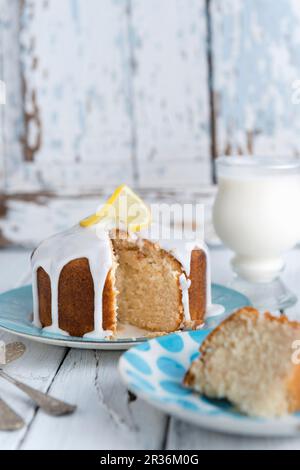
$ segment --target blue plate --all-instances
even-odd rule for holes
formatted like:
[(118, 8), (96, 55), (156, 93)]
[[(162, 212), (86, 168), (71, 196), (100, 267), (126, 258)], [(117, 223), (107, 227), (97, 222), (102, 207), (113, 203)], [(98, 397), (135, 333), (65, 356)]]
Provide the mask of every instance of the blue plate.
[(170, 335), (156, 338), (133, 348), (122, 355), (119, 364), (119, 371), (124, 382), (130, 391), (144, 400), (167, 413), (189, 422), (200, 425), (201, 427), (217, 431), (248, 435), (281, 436), (300, 435), (300, 413), (281, 418), (273, 419), (250, 418), (237, 412), (226, 400), (212, 400), (193, 392), (182, 385), (183, 378), (190, 365), (199, 355), (199, 346), (212, 329), (187, 332), (175, 333)]
[[(125, 337), (120, 334), (118, 339), (113, 341), (107, 340), (99, 340), (84, 338), (73, 337), (59, 334), (49, 333), (33, 326), (32, 321), (32, 310), (33, 310), (31, 286), (25, 286), (20, 288), (9, 291), (0, 295), (0, 328), (18, 335), (29, 338), (36, 341), (62, 346), (92, 349), (127, 349), (137, 343), (146, 341), (146, 337), (138, 337), (134, 339), (129, 336)], [(249, 304), (249, 300), (241, 294), (235, 291), (220, 285), (212, 284), (212, 295), (214, 303), (221, 304), (225, 307), (225, 312), (222, 316), (214, 317), (208, 320), (206, 327), (210, 327), (214, 326), (236, 309)]]

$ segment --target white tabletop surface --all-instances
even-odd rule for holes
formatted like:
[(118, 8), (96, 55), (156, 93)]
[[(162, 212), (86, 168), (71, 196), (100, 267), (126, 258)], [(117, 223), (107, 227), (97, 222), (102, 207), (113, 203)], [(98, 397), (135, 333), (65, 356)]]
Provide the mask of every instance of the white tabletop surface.
[[(191, 449), (195, 450), (208, 449), (300, 449), (300, 438), (277, 439), (252, 438), (224, 435), (207, 431), (171, 418), (141, 401), (129, 395), (118, 376), (117, 367), (120, 352), (77, 350), (43, 345), (25, 340), (27, 351), (22, 358), (6, 367), (7, 372), (26, 383), (77, 405), (79, 410), (72, 416), (57, 418), (50, 417), (35, 408), (27, 397), (12, 386), (0, 379), (0, 395), (25, 419), (26, 427), (16, 432), (0, 432), (0, 449), (144, 449)], [(17, 249), (0, 250), (0, 288), (2, 292), (23, 283), (28, 269), (30, 251)], [(211, 250), (213, 281), (225, 284), (230, 280), (229, 251), (220, 248)], [(300, 295), (300, 250), (296, 249), (286, 255), (287, 267), (284, 274), (285, 280), (292, 289)], [(0, 339), (8, 342), (17, 338), (5, 333), (0, 333)], [(294, 317), (297, 313), (297, 306), (286, 312)]]

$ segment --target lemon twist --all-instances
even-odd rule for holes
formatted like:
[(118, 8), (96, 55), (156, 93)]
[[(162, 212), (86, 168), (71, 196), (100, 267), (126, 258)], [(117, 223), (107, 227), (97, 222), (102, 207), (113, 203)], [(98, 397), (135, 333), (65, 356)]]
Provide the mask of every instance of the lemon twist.
[(128, 231), (135, 232), (139, 231), (149, 226), (151, 222), (151, 213), (148, 207), (127, 185), (123, 184), (117, 188), (101, 209), (94, 214), (80, 221), (80, 225), (83, 227), (89, 227), (96, 224), (102, 223), (109, 223), (115, 227), (119, 227), (126, 228)]

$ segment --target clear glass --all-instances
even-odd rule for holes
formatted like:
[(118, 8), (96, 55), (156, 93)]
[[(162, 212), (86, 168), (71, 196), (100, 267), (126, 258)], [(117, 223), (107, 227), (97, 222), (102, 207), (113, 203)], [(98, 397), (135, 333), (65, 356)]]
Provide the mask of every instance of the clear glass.
[(285, 309), (295, 304), (297, 298), (284, 284), (280, 278), (281, 273), (284, 268), (283, 254), (295, 246), (300, 241), (300, 215), (299, 211), (300, 197), (300, 159), (294, 158), (276, 158), (257, 156), (245, 156), (241, 157), (228, 156), (217, 158), (218, 190), (213, 212), (213, 219), (216, 232), (225, 245), (235, 253), (232, 262), (234, 277), (230, 285), (245, 294), (256, 307), (277, 310)]

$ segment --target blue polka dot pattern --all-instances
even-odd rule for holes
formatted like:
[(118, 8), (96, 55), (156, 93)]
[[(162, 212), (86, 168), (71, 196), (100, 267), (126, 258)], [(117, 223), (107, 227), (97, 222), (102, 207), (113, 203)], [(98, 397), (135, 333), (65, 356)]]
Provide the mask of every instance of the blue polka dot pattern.
[(179, 396), (188, 395), (192, 393), (191, 390), (187, 389), (182, 386), (180, 382), (179, 383), (174, 381), (163, 380), (160, 382), (160, 386), (164, 389), (163, 390), (169, 393), (179, 395)]
[[(211, 400), (183, 386), (182, 382), (185, 373), (191, 363), (199, 357), (199, 347), (211, 330), (204, 329), (196, 331), (178, 333), (153, 339), (134, 348), (124, 354), (120, 362), (120, 370), (127, 387), (137, 395), (166, 412), (174, 415), (182, 419), (198, 422), (201, 426), (212, 428), (218, 431), (225, 431), (231, 430), (235, 432), (247, 433), (250, 427), (252, 433), (265, 434), (275, 434), (274, 427), (280, 428), (277, 434), (281, 433), (283, 420), (277, 425), (272, 421), (248, 417), (236, 411), (230, 403), (224, 400)], [(300, 413), (287, 418), (293, 420), (289, 429), (294, 429), (295, 423), (300, 426)]]
[(197, 344), (201, 344), (203, 341), (208, 335), (212, 330), (210, 329), (206, 330), (201, 330), (189, 331), (188, 333), (189, 335)]
[(226, 400), (222, 399), (216, 399), (208, 398), (204, 396), (199, 396), (199, 399), (204, 403), (212, 406), (217, 407), (224, 410), (228, 410), (232, 408), (232, 407), (231, 403)]
[(184, 348), (184, 343), (181, 337), (177, 334), (167, 336), (163, 336), (159, 338), (157, 338), (157, 342), (166, 350), (173, 353), (181, 352)]
[(198, 358), (200, 353), (199, 352), (199, 351), (196, 352), (191, 355), (190, 361), (193, 362)]
[(179, 399), (181, 400), (177, 400), (177, 403), (182, 407), (189, 410), (199, 410), (198, 406), (192, 402), (185, 400)]
[(155, 388), (150, 382), (146, 380), (140, 375), (130, 370), (128, 370), (127, 373), (131, 378), (135, 380), (135, 382), (140, 389), (142, 390), (153, 391), (155, 390)]
[(199, 410), (203, 415), (216, 416), (220, 416), (222, 414), (218, 408), (213, 408), (201, 407), (200, 405)]
[(147, 342), (149, 341), (145, 342), (136, 347), (136, 350), (141, 351), (149, 351), (151, 348), (151, 346), (149, 342)]
[(174, 360), (170, 358), (163, 356), (158, 358), (157, 363), (158, 368), (164, 373), (170, 377), (179, 378), (179, 379), (183, 377), (185, 373), (185, 369), (181, 364)]
[(128, 351), (126, 355), (126, 358), (128, 362), (140, 372), (146, 375), (150, 375), (152, 372), (151, 368), (147, 362), (138, 355), (133, 352), (129, 351)]
[(136, 393), (143, 392), (143, 389), (139, 386), (140, 385), (132, 382), (128, 382), (128, 387), (132, 392)]
[(210, 405), (208, 409), (206, 407), (206, 412), (210, 414), (220, 414), (224, 412), (234, 418), (242, 418), (246, 416), (241, 414), (233, 407), (231, 403), (224, 399), (214, 399), (208, 398), (204, 396), (199, 396), (199, 400), (202, 404), (206, 405)]

